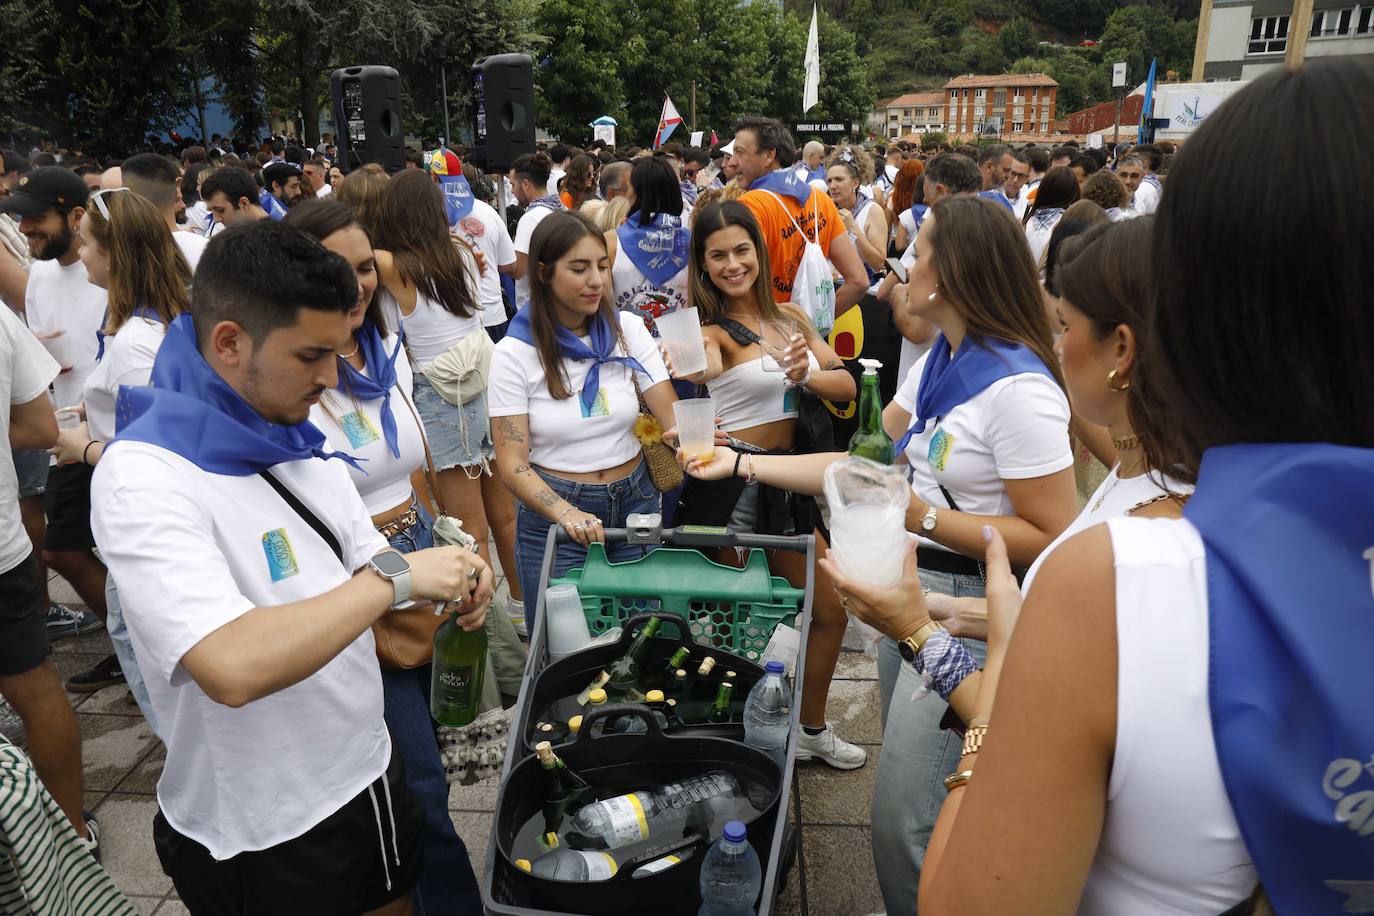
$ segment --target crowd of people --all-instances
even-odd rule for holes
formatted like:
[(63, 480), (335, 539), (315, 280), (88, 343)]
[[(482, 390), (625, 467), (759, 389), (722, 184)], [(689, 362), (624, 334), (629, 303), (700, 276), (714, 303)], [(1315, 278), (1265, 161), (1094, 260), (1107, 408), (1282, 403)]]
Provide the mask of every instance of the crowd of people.
[[(1368, 621), (1374, 587), (1374, 332), (1359, 252), (1374, 250), (1368, 179), (1348, 167), (1373, 136), (1374, 65), (1323, 61), (1262, 77), (1227, 101), (1184, 145), (1144, 143), (1113, 149), (806, 142), (769, 117), (744, 117), (728, 142), (705, 149), (551, 145), (486, 175), (453, 146), (429, 143), (393, 175), (374, 163), (341, 171), (333, 144), (194, 142), (101, 161), (47, 139), (27, 154), (0, 149), (0, 376), (12, 460), (0, 461), (0, 688), (8, 733), (22, 726), (34, 772), (54, 801), (53, 835), (100, 858), (99, 825), (83, 807), (81, 739), (67, 694), (126, 684), (167, 752), (151, 831), (161, 863), (191, 913), (482, 913), (477, 877), (447, 811), (448, 777), (430, 711), (431, 665), (400, 659), (395, 627), (437, 627), (444, 604), (469, 631), (503, 618), (523, 636), (534, 625), (549, 530), (566, 531), (550, 569), (561, 576), (637, 512), (740, 532), (814, 536), (818, 548), (796, 756), (848, 771), (868, 757), (825, 720), (826, 697), (851, 617), (877, 630), (883, 744), (871, 801), (873, 859), (887, 913), (1314, 913), (1369, 908), (1374, 810)], [(859, 358), (879, 358), (883, 424), (911, 486), (906, 573), (895, 589), (851, 579), (833, 560), (822, 480), (857, 428)], [(676, 446), (675, 401), (710, 396), (719, 427), (712, 455), (677, 453), (685, 479), (654, 465), (653, 446)], [(677, 373), (655, 322), (690, 306), (699, 315), (706, 369)], [(62, 682), (50, 656), (52, 641), (106, 629), (115, 654)], [(459, 518), (473, 548), (435, 545), (436, 516)], [(51, 601), (47, 569), (70, 582), (84, 608)], [(802, 559), (776, 551), (771, 570), (804, 585)], [(649, 547), (613, 543), (612, 561), (641, 557)]]

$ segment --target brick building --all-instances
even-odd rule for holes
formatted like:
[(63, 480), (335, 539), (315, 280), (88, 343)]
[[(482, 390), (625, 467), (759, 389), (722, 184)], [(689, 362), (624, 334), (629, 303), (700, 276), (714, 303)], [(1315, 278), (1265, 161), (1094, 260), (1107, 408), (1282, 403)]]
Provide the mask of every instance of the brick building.
[(962, 139), (978, 136), (998, 136), (1031, 139), (1055, 135), (1055, 111), (1058, 83), (1046, 74), (1006, 74), (997, 76), (967, 75), (954, 78), (944, 85), (945, 129), (953, 137)]

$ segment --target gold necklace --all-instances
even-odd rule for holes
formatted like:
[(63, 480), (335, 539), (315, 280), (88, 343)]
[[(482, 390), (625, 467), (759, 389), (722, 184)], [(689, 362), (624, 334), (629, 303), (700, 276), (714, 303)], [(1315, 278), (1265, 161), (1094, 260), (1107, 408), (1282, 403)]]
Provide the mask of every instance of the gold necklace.
[(1115, 449), (1119, 452), (1139, 447), (1140, 441), (1138, 435), (1133, 434), (1122, 438), (1113, 438), (1112, 441)]
[(1118, 463), (1117, 470), (1116, 468), (1117, 477), (1112, 483), (1098, 498), (1093, 505), (1090, 511), (1094, 513), (1099, 509), (1107, 497), (1116, 487), (1120, 483), (1122, 479), (1142, 466), (1144, 461), (1143, 457), (1129, 468), (1123, 470)]

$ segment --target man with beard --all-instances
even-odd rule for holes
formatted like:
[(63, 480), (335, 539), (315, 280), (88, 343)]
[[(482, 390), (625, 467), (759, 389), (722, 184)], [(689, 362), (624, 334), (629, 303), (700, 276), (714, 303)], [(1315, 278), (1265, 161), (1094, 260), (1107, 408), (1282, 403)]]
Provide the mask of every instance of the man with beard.
[(263, 168), (263, 180), (265, 188), (284, 210), (288, 210), (305, 197), (302, 185), (302, 174), (299, 168), (292, 164), (284, 162), (275, 162)]

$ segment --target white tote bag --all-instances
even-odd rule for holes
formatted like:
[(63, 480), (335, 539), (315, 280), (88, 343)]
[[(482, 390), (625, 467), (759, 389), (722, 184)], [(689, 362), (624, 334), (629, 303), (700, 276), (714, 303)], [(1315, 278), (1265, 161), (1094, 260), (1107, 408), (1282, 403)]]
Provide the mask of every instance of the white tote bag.
[(803, 254), (792, 283), (791, 301), (810, 317), (812, 323), (822, 337), (826, 336), (834, 325), (836, 308), (835, 287), (831, 265), (818, 241), (819, 235), (819, 214), (815, 194), (812, 198), (815, 209), (815, 238), (808, 238), (779, 196), (771, 191), (766, 191), (776, 200), (805, 242)]

